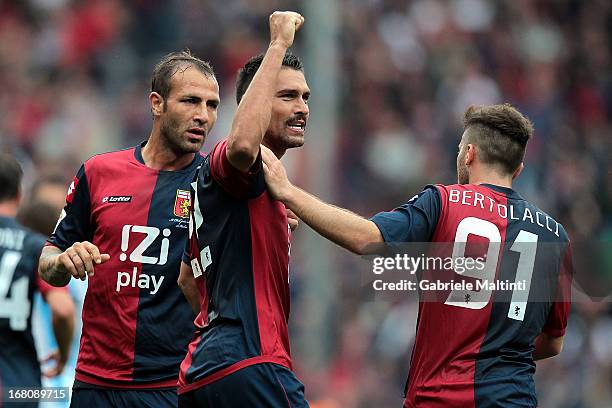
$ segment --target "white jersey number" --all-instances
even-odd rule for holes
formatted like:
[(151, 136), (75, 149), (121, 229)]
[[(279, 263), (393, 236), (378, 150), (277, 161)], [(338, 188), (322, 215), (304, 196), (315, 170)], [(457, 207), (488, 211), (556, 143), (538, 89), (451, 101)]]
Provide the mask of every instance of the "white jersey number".
[[(464, 257), (468, 235), (472, 234), (489, 239), (489, 244), (483, 270), (473, 269), (467, 270), (463, 275), (490, 282), (494, 281), (499, 258), (501, 242), (501, 234), (497, 226), (489, 221), (473, 217), (467, 217), (460, 222), (457, 228), (453, 250), (453, 258)], [(507, 316), (512, 319), (523, 321), (528, 298), (535, 260), (538, 239), (537, 235), (522, 229), (509, 250), (520, 253), (515, 282), (525, 282), (525, 290), (513, 292)], [(452, 290), (444, 304), (471, 309), (481, 309), (487, 305), (493, 292), (485, 287), (478, 291)]]
[(31, 307), (31, 303), (28, 298), (29, 277), (24, 276), (12, 282), (15, 270), (22, 256), (20, 252), (14, 251), (6, 251), (0, 258), (0, 318), (8, 318), (10, 327), (13, 331), (24, 331), (27, 327), (27, 321), (30, 314)]

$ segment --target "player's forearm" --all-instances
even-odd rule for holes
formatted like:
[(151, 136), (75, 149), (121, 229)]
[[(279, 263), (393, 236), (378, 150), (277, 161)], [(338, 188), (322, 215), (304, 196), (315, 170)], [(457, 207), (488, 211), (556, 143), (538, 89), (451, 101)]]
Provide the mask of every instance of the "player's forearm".
[(47, 296), (52, 312), (52, 325), (54, 334), (58, 347), (60, 358), (64, 364), (68, 360), (72, 339), (74, 334), (75, 318), (75, 306), (68, 292), (51, 291)]
[(259, 153), (259, 148), (270, 121), (272, 99), (278, 74), (281, 68), (286, 49), (282, 44), (272, 43), (268, 49), (259, 68), (252, 80), (238, 107), (232, 126), (227, 146), (228, 159), (234, 166), (244, 171), (248, 170), (255, 161)]
[(325, 203), (316, 197), (292, 185), (283, 203), (290, 209), (302, 220), (321, 235), (335, 243), (357, 254), (363, 254), (368, 244), (384, 242), (382, 236), (377, 226), (372, 222), (347, 210)]
[(199, 301), (199, 296), (197, 291), (197, 287), (195, 286), (195, 282), (192, 283), (178, 284), (192, 309), (194, 313), (198, 313), (200, 308)]
[(182, 262), (179, 276), (178, 280), (178, 284), (191, 307), (193, 311), (197, 314), (200, 308), (199, 301), (199, 295), (196, 282), (191, 268), (186, 264)]
[(535, 348), (533, 352), (532, 356), (535, 361), (552, 357), (557, 355), (561, 352), (563, 344), (564, 336), (557, 337), (553, 337), (545, 333), (541, 333), (535, 340)]
[(67, 285), (71, 278), (71, 274), (59, 268), (56, 264), (56, 259), (62, 252), (60, 249), (52, 246), (43, 247), (39, 262), (39, 274), (43, 280), (53, 286), (59, 287)]

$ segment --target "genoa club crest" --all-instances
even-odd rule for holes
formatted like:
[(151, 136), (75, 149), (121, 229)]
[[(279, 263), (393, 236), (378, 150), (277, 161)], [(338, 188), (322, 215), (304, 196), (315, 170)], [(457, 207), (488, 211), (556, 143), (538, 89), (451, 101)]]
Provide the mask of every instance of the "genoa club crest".
[(177, 192), (174, 207), (174, 215), (183, 218), (189, 218), (190, 202), (190, 192), (185, 190), (177, 190)]

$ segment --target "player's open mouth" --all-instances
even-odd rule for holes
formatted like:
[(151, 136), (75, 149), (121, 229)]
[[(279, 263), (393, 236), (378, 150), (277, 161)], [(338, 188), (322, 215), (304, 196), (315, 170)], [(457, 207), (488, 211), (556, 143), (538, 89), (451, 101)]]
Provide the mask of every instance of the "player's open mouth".
[(306, 121), (302, 119), (298, 119), (300, 120), (295, 120), (287, 122), (287, 128), (296, 133), (303, 134), (306, 126)]
[(206, 136), (206, 131), (202, 128), (191, 128), (186, 131), (188, 132), (191, 136), (198, 139), (203, 138)]

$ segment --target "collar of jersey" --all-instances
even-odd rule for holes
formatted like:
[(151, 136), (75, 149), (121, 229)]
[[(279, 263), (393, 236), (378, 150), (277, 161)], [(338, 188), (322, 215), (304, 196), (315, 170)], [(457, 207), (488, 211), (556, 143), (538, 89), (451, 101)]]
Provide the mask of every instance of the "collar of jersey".
[(14, 217), (4, 216), (5, 215), (0, 215), (0, 222), (2, 222), (4, 224), (9, 224), (11, 225), (9, 226), (18, 225), (18, 223)]
[(503, 194), (507, 196), (505, 197), (517, 199), (524, 200), (516, 191), (511, 188), (505, 187), (500, 186), (486, 183), (482, 183), (481, 186), (484, 186), (495, 191)]
[[(172, 171), (166, 170), (158, 170), (150, 169), (154, 171), (174, 173), (179, 172), (185, 172), (189, 171), (198, 164), (198, 158), (202, 155), (199, 153), (197, 153), (191, 163), (185, 167), (179, 170)], [(146, 165), (142, 156), (142, 148), (146, 145), (147, 141), (146, 140), (137, 145), (134, 149), (134, 157), (138, 163), (143, 164), (146, 168)]]

